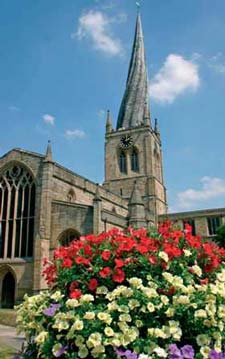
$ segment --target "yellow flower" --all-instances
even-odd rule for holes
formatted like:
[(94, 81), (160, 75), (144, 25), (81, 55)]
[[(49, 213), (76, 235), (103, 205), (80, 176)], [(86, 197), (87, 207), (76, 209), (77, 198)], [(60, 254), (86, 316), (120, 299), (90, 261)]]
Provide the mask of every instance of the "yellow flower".
[(190, 257), (192, 255), (191, 251), (190, 251), (186, 249), (184, 249), (183, 252), (185, 256), (186, 257)]
[(128, 279), (128, 283), (129, 282), (131, 286), (138, 288), (140, 288), (142, 285), (142, 279), (135, 277), (131, 277), (133, 278)]
[(225, 269), (223, 269), (220, 273), (216, 273), (218, 274), (216, 275), (218, 280), (221, 282), (225, 282)]
[(201, 334), (197, 336), (196, 339), (197, 344), (202, 347), (209, 345), (211, 340), (209, 336), (205, 334)]
[(107, 307), (109, 311), (114, 311), (118, 309), (118, 303), (117, 305), (116, 301), (112, 301), (111, 303), (108, 303)]
[(202, 270), (198, 265), (194, 265), (190, 268), (192, 268), (194, 274), (195, 274), (199, 277), (203, 276), (202, 275)]
[(87, 294), (86, 294), (82, 296), (80, 300), (81, 303), (89, 302), (94, 301), (94, 299), (93, 295)]
[(207, 318), (207, 314), (205, 310), (201, 309), (196, 311), (195, 310), (194, 317), (197, 318)]
[(66, 302), (66, 306), (69, 308), (74, 308), (80, 306), (80, 304), (78, 300), (76, 299), (68, 299)]
[(105, 352), (105, 348), (104, 346), (99, 344), (100, 345), (97, 345), (92, 349), (91, 354), (94, 358), (98, 358), (100, 356), (98, 355)]
[(126, 322), (118, 322), (118, 326), (122, 332), (125, 332), (128, 328), (128, 326)]
[(76, 336), (75, 345), (78, 347), (82, 347), (84, 342), (84, 337), (80, 335), (78, 335)]
[(89, 337), (86, 343), (89, 349), (90, 348), (95, 347), (95, 346), (100, 345), (101, 345), (102, 337), (100, 333), (92, 333)]
[(169, 260), (169, 258), (166, 252), (162, 251), (160, 252), (159, 253), (159, 257), (165, 261), (166, 262), (170, 261)]
[(51, 295), (51, 299), (53, 299), (53, 300), (58, 302), (60, 300), (65, 296), (63, 295), (62, 295), (60, 291), (56, 291), (55, 293)]
[(125, 305), (121, 305), (117, 307), (118, 312), (129, 313), (129, 307)]
[(173, 281), (173, 275), (172, 274), (168, 272), (164, 272), (162, 275), (165, 279), (167, 282), (172, 283)]
[(149, 302), (147, 305), (147, 308), (150, 313), (154, 312), (155, 311), (155, 307), (153, 303)]
[(188, 304), (190, 303), (189, 298), (190, 297), (183, 295), (178, 296), (180, 297), (173, 298), (175, 299), (175, 303), (178, 304)]
[(82, 330), (84, 326), (83, 321), (77, 319), (76, 321), (75, 319), (75, 322), (72, 327), (73, 329), (78, 331)]
[(209, 357), (210, 347), (206, 346), (202, 346), (204, 347), (201, 347), (200, 352), (202, 354), (203, 358), (208, 358)]
[(167, 296), (163, 295), (161, 295), (161, 299), (160, 297), (162, 303), (165, 305), (167, 305), (169, 302), (169, 300)]
[(144, 287), (143, 286), (142, 291), (148, 298), (154, 298), (159, 296), (159, 295), (155, 289), (153, 288)]
[(105, 335), (109, 337), (114, 336), (114, 332), (112, 328), (110, 327), (106, 327), (104, 330)]
[(137, 320), (136, 319), (135, 324), (138, 328), (143, 326), (143, 322), (141, 320)]
[(79, 358), (83, 359), (87, 357), (89, 353), (87, 347), (84, 345), (80, 347), (78, 353)]
[(138, 300), (134, 299), (130, 299), (128, 303), (129, 308), (132, 309), (133, 309), (140, 306), (140, 302)]
[(108, 291), (107, 287), (103, 286), (99, 286), (98, 288), (97, 286), (96, 293), (97, 294), (107, 294), (108, 292)]
[(173, 281), (173, 285), (178, 288), (182, 288), (183, 286), (183, 279), (182, 278), (178, 276), (174, 276)]
[(131, 316), (128, 314), (122, 314), (119, 316), (119, 320), (122, 322), (131, 322), (132, 320)]
[(97, 314), (98, 319), (99, 319), (109, 325), (111, 324), (112, 320), (111, 316), (110, 315), (110, 314), (102, 312), (101, 312)]
[(43, 331), (39, 333), (38, 336), (36, 336), (34, 340), (38, 345), (43, 343), (47, 340), (48, 336), (49, 335), (47, 331)]
[(218, 312), (217, 313), (219, 318), (225, 319), (225, 305), (220, 305), (218, 309)]
[(170, 307), (169, 307), (165, 313), (167, 317), (173, 317), (175, 312), (175, 309)]
[(89, 320), (91, 320), (95, 318), (95, 313), (93, 312), (86, 312), (83, 318)]

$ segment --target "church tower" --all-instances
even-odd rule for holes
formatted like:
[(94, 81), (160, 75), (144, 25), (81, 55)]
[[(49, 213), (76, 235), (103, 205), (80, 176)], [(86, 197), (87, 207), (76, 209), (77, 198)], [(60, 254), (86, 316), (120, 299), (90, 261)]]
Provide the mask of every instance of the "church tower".
[(166, 190), (164, 186), (161, 143), (160, 135), (157, 120), (155, 120), (154, 129), (152, 126), (149, 105), (149, 87), (142, 27), (141, 17), (138, 13), (134, 41), (125, 91), (122, 101), (117, 121), (116, 130), (113, 129), (111, 117), (109, 111), (107, 115), (105, 141), (105, 178), (104, 187), (109, 190), (123, 197), (131, 202), (133, 193), (138, 190), (142, 199), (145, 209), (146, 223), (150, 224), (157, 223), (157, 215), (166, 213), (167, 209), (166, 196)]

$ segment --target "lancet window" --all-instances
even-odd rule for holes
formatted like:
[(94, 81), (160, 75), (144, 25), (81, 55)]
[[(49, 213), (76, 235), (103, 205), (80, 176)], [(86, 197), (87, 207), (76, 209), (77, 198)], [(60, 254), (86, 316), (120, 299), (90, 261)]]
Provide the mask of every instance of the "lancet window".
[(16, 258), (33, 257), (34, 220), (35, 216), (35, 185), (33, 177), (28, 170), (18, 165), (14, 165), (5, 170), (0, 176), (0, 258)]
[(127, 162), (126, 153), (123, 151), (121, 151), (119, 157), (119, 164), (120, 172), (123, 173), (127, 173)]
[(139, 165), (138, 150), (135, 148), (133, 148), (131, 155), (131, 170), (137, 172), (139, 171)]

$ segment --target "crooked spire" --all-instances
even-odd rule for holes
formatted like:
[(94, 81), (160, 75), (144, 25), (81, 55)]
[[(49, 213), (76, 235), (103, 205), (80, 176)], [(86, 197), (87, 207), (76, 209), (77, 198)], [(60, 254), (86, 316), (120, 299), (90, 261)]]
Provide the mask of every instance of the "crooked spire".
[(145, 53), (143, 33), (142, 28), (141, 17), (138, 12), (137, 18), (134, 42), (126, 86), (126, 88), (123, 99), (121, 105), (117, 122), (117, 129), (122, 128), (128, 128), (135, 127), (141, 125), (150, 125), (150, 118), (148, 92), (148, 77), (146, 64), (145, 59)]

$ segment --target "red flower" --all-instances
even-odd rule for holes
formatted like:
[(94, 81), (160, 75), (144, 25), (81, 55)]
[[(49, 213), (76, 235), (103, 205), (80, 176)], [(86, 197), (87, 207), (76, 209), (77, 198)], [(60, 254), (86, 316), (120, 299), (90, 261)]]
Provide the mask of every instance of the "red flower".
[(91, 246), (90, 245), (86, 245), (84, 248), (84, 254), (88, 256), (91, 256), (93, 252)]
[(102, 268), (99, 272), (100, 277), (105, 278), (109, 276), (110, 276), (111, 273), (111, 269), (109, 267), (106, 267)]
[(82, 264), (86, 265), (90, 265), (90, 261), (87, 259), (81, 256), (78, 256), (77, 258), (76, 256), (75, 263), (79, 265)]
[(82, 295), (82, 293), (79, 289), (75, 289), (74, 291), (70, 293), (70, 298), (73, 299), (79, 299)]
[(144, 254), (148, 252), (149, 251), (147, 247), (148, 246), (146, 246), (142, 244), (138, 244), (137, 246), (137, 250), (140, 254)]
[(200, 282), (202, 285), (206, 284), (210, 281), (209, 280), (208, 278), (204, 278), (206, 279), (201, 279)]
[(98, 281), (94, 278), (93, 278), (91, 279), (90, 280), (88, 286), (89, 290), (91, 291), (95, 291), (98, 285)]
[(72, 292), (76, 289), (77, 289), (79, 285), (78, 281), (73, 281), (70, 285), (69, 290), (70, 288), (70, 292)]
[(63, 260), (62, 267), (65, 268), (71, 268), (73, 263), (71, 259), (70, 258), (66, 258)]
[(112, 277), (113, 281), (117, 283), (121, 283), (123, 282), (125, 278), (125, 274), (121, 269), (117, 268), (116, 268), (115, 272)]
[(125, 264), (122, 260), (118, 259), (115, 259), (114, 261), (116, 265), (116, 268), (122, 268)]
[(153, 255), (148, 258), (149, 262), (153, 265), (157, 265), (158, 262), (156, 256)]
[(102, 258), (106, 261), (108, 261), (110, 259), (111, 253), (109, 250), (104, 250), (101, 255)]

